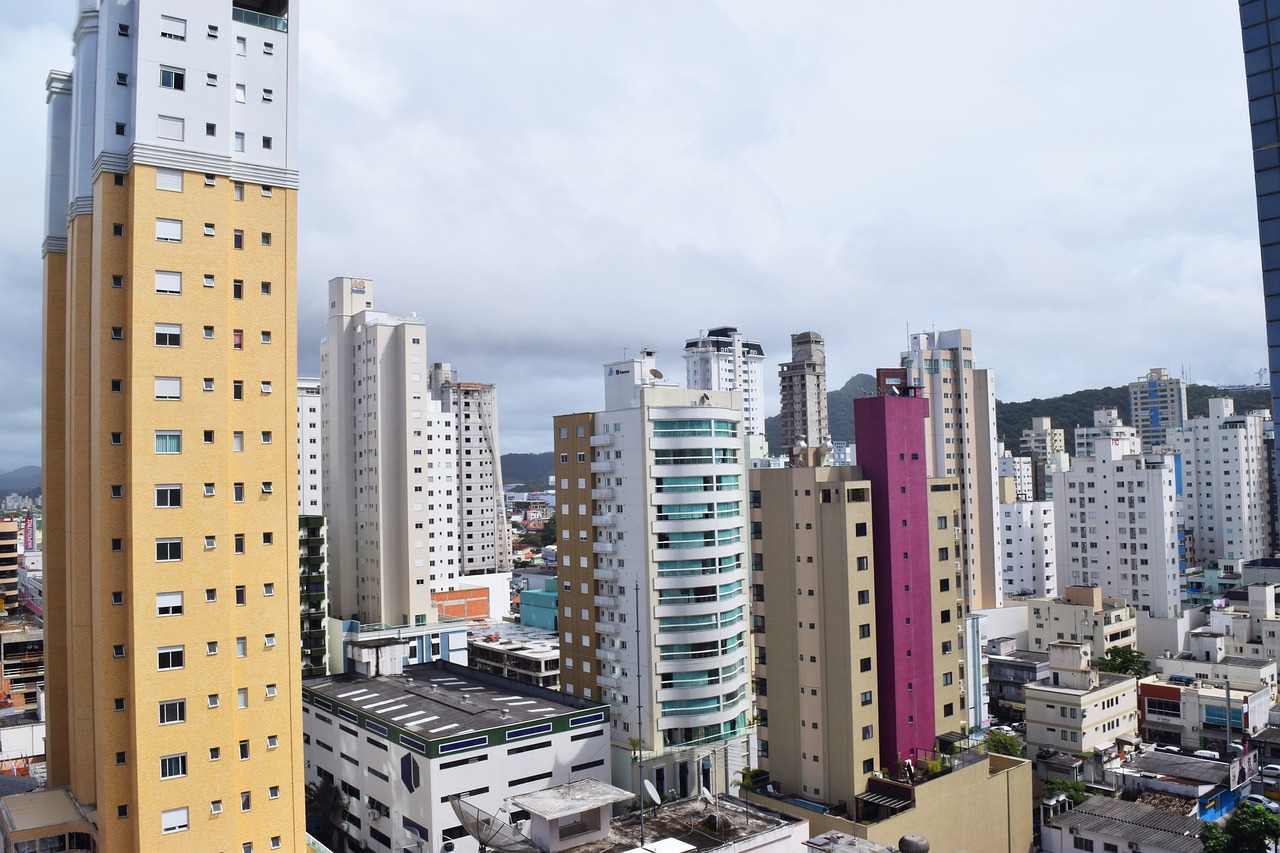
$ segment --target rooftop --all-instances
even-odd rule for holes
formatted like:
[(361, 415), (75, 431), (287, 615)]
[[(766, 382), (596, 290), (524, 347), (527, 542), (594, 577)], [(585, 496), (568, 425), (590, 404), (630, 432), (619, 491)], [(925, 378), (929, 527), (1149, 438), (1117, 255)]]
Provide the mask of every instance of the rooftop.
[(406, 667), (403, 675), (368, 677), (350, 674), (304, 680), (303, 689), (423, 736), (428, 741), (530, 720), (542, 719), (588, 708), (602, 707), (597, 704), (533, 686), (497, 678), (443, 662)]
[(1170, 777), (1205, 785), (1221, 785), (1229, 776), (1229, 765), (1224, 762), (1155, 750), (1151, 750), (1135, 757), (1129, 766), (1134, 770), (1147, 775)]
[(804, 842), (805, 846), (827, 853), (895, 853), (895, 848), (889, 847), (871, 842), (851, 835), (835, 831), (830, 831), (815, 836)]
[(11, 832), (19, 832), (63, 824), (90, 822), (66, 788), (56, 788), (5, 797), (0, 807), (0, 813)]
[(635, 794), (595, 779), (584, 779), (510, 798), (511, 802), (521, 809), (548, 820), (553, 820), (581, 812), (635, 799)]
[(1176, 814), (1139, 803), (1099, 796), (1095, 796), (1085, 801), (1075, 808), (1051, 819), (1051, 826), (1070, 829), (1077, 828), (1085, 832), (1108, 836), (1177, 853), (1199, 853), (1204, 849), (1198, 837), (1201, 827), (1201, 820)]
[[(777, 832), (790, 835), (799, 820), (751, 806), (736, 798), (720, 795), (712, 803), (697, 797), (663, 803), (659, 806), (646, 808), (644, 814), (644, 847), (648, 850), (661, 850), (662, 846), (655, 847), (655, 841), (667, 842), (678, 841), (700, 850), (709, 850), (726, 847), (764, 833)], [(573, 853), (614, 853), (641, 848), (640, 823), (638, 812), (611, 820), (609, 837), (576, 847)]]
[(989, 654), (988, 658), (992, 660), (1012, 660), (1038, 664), (1043, 663), (1047, 664), (1049, 656), (1047, 652), (1032, 651), (1019, 649), (1017, 649), (1007, 654)]

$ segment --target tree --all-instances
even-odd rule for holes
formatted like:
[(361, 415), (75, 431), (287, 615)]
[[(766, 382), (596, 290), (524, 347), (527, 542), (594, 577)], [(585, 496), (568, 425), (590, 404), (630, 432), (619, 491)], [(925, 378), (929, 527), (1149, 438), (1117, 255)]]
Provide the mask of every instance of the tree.
[(1150, 674), (1151, 666), (1144, 656), (1136, 648), (1111, 646), (1101, 658), (1095, 658), (1095, 666), (1101, 671), (1129, 675), (1140, 678)]
[(305, 790), (305, 809), (308, 821), (316, 827), (321, 837), (320, 842), (333, 849), (335, 831), (349, 805), (349, 798), (331, 781), (324, 779), (319, 781), (307, 783)]
[(1045, 784), (1043, 790), (1044, 795), (1048, 796), (1055, 793), (1062, 793), (1067, 797), (1072, 807), (1077, 806), (1089, 797), (1084, 783), (1062, 779), (1054, 779)]
[(555, 515), (545, 521), (539, 539), (540, 545), (544, 547), (556, 543), (557, 529)]
[(995, 731), (987, 731), (986, 736), (987, 749), (989, 753), (994, 753), (1008, 756), (1021, 757), (1023, 753), (1023, 744), (1018, 738)]
[(1270, 842), (1280, 839), (1280, 819), (1265, 808), (1247, 803), (1242, 803), (1236, 807), (1223, 824), (1203, 823), (1200, 839), (1206, 853), (1270, 853)]

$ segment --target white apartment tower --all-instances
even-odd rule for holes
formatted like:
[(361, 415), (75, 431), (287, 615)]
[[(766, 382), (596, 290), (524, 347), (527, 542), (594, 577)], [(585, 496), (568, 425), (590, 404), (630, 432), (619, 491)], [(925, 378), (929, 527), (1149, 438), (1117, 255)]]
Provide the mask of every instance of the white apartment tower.
[(653, 352), (642, 351), (641, 356), (605, 365), (605, 409), (554, 418), (560, 559), (560, 636), (562, 691), (608, 703), (612, 706), (615, 783), (638, 791), (632, 757), (637, 746), (645, 751), (644, 775), (660, 790), (689, 795), (704, 785), (701, 758), (724, 746), (740, 762), (752, 708), (747, 578), (748, 517), (741, 392), (683, 389), (656, 379)]
[(321, 515), (323, 511), (323, 464), (321, 458), (321, 383), (319, 378), (299, 377), (297, 385), (297, 427), (298, 509), (299, 515)]
[(510, 572), (512, 568), (510, 525), (506, 517), (498, 429), (497, 388), (494, 384), (458, 382), (450, 364), (446, 362), (433, 364), (431, 386), (433, 395), (447, 412), (451, 412), (457, 437), (455, 451), (457, 471), (459, 569), (462, 577)]
[(1172, 450), (1181, 454), (1183, 483), (1182, 508), (1184, 526), (1190, 540), (1191, 562), (1196, 564), (1223, 559), (1250, 560), (1267, 556), (1267, 482), (1263, 443), (1265, 417), (1259, 414), (1235, 414), (1232, 399), (1211, 398), (1209, 416), (1189, 420), (1183, 428), (1168, 432), (1167, 443)]
[(907, 385), (921, 387), (930, 402), (927, 449), (931, 477), (960, 477), (962, 503), (961, 522), (966, 603), (967, 609), (987, 609), (1000, 606), (1002, 593), (1002, 551), (997, 548), (993, 537), (999, 512), (997, 447), (995, 416), (994, 372), (976, 367), (970, 329), (956, 330), (912, 334), (908, 350), (902, 353), (900, 366), (906, 370)]
[(686, 340), (683, 355), (686, 365), (686, 384), (688, 388), (702, 390), (738, 390), (742, 392), (745, 431), (750, 435), (763, 435), (765, 431), (763, 376), (764, 353), (760, 342), (746, 340), (736, 327), (726, 326), (700, 332), (698, 337)]
[(1143, 450), (1164, 446), (1172, 431), (1182, 427), (1187, 417), (1186, 384), (1181, 378), (1170, 376), (1167, 368), (1152, 368), (1146, 376), (1129, 384), (1131, 424), (1138, 430)]
[(1056, 526), (1054, 522), (1054, 506), (1052, 501), (1018, 500), (1000, 505), (1000, 536), (1003, 553), (1003, 591), (1005, 595), (1033, 595), (1039, 597), (1055, 597), (1060, 589), (1057, 566)]
[(323, 506), (328, 526), (332, 613), (340, 618), (392, 625), (425, 624), (431, 613), (431, 593), (458, 588), (461, 571), (456, 541), (459, 509), (454, 416), (431, 397), (425, 323), (416, 317), (398, 318), (374, 310), (372, 280), (341, 277), (329, 281), (329, 332), (321, 345)]
[(781, 452), (785, 453), (803, 442), (810, 447), (817, 447), (830, 438), (824, 339), (819, 333), (809, 331), (791, 335), (792, 361), (779, 365), (782, 446)]
[(1033, 417), (1031, 429), (1023, 430), (1021, 437), (1021, 450), (1026, 453), (1038, 454), (1042, 459), (1047, 459), (1055, 455), (1066, 452), (1065, 437), (1064, 429), (1058, 428), (1052, 428), (1050, 417)]
[(1095, 441), (1093, 457), (1078, 458), (1070, 471), (1055, 475), (1055, 513), (1059, 525), (1057, 539), (1060, 582), (1070, 586), (1100, 586), (1104, 597), (1124, 599), (1136, 608), (1157, 617), (1177, 616), (1182, 598), (1177, 511), (1176, 455), (1140, 454), (1136, 436)]
[(1079, 457), (1089, 457), (1094, 455), (1095, 444), (1100, 440), (1118, 440), (1126, 442), (1139, 439), (1138, 431), (1132, 427), (1126, 426), (1120, 418), (1116, 409), (1100, 409), (1093, 412), (1093, 426), (1077, 426), (1074, 431), (1074, 456)]

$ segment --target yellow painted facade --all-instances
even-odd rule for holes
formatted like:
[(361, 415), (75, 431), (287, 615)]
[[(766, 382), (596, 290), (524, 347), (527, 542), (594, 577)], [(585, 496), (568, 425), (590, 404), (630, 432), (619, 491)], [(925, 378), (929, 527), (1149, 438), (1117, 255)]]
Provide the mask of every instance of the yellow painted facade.
[[(79, 214), (69, 223), (66, 253), (46, 252), (45, 407), (45, 576), (48, 622), (49, 784), (69, 786), (80, 804), (96, 809), (99, 848), (112, 851), (181, 851), (300, 850), (304, 846), (297, 564), (296, 427), (296, 193), (187, 171), (180, 192), (157, 189), (157, 168), (136, 163), (122, 177), (103, 170), (94, 180), (93, 212)], [(181, 242), (157, 240), (156, 218), (182, 220)], [(187, 807), (187, 829), (162, 832), (162, 811)], [(181, 273), (181, 293), (157, 292), (156, 270)], [(180, 399), (157, 399), (157, 376), (181, 379)], [(161, 725), (161, 708), (176, 700), (183, 700), (182, 720)], [(162, 668), (179, 646), (181, 667)], [(173, 595), (181, 592), (181, 612), (173, 612)]]

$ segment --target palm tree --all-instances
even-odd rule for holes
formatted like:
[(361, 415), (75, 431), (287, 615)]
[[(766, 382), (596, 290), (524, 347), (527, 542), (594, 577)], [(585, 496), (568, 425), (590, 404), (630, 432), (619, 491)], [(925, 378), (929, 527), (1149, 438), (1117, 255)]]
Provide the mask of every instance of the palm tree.
[(322, 843), (333, 849), (335, 830), (341, 822), (349, 804), (349, 799), (331, 780), (323, 779), (319, 781), (307, 783), (305, 790), (305, 808), (308, 821), (316, 825), (321, 836)]

